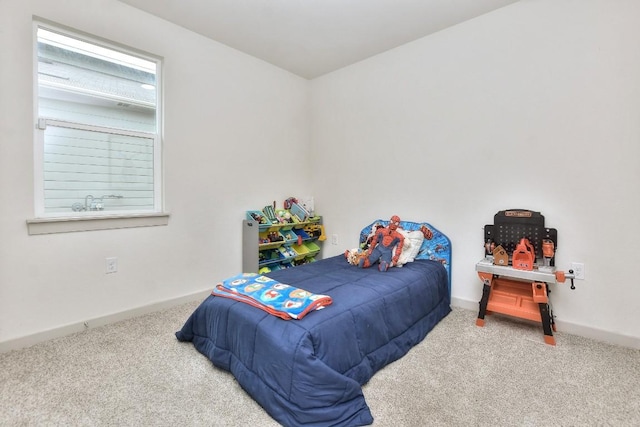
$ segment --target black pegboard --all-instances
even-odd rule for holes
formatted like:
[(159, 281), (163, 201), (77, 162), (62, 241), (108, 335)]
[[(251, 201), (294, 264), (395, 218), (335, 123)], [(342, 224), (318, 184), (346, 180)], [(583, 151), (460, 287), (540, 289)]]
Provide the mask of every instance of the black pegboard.
[[(530, 241), (534, 248), (537, 260), (542, 258), (542, 241), (546, 239), (553, 241), (556, 251), (558, 246), (556, 229), (545, 227), (544, 220), (544, 216), (538, 212), (522, 209), (512, 209), (508, 210), (500, 211), (494, 215), (494, 224), (490, 225), (485, 225), (484, 232), (484, 240), (485, 244), (494, 242), (495, 246), (501, 245), (511, 256), (521, 238), (526, 238)], [(553, 258), (551, 261), (553, 266)]]

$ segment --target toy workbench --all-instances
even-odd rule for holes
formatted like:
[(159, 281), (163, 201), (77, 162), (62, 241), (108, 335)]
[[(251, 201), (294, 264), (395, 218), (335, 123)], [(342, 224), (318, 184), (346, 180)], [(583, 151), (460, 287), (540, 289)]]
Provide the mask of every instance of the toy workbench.
[(545, 344), (556, 345), (553, 333), (556, 329), (549, 301), (549, 285), (564, 282), (567, 278), (571, 279), (573, 289), (573, 275), (571, 269), (568, 274), (555, 268), (555, 256), (557, 248), (557, 230), (545, 226), (543, 216), (538, 212), (520, 209), (512, 209), (498, 212), (494, 217), (494, 224), (484, 226), (484, 235), (485, 257), (476, 264), (476, 270), (483, 283), (483, 290), (476, 326), (485, 326), (485, 314), (498, 313), (542, 323)]

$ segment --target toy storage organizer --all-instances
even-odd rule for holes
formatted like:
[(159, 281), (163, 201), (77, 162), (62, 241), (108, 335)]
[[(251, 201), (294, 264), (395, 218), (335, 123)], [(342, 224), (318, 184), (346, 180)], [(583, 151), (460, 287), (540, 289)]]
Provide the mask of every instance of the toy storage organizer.
[(247, 211), (247, 217), (243, 222), (243, 272), (249, 272), (264, 273), (315, 261), (321, 251), (321, 243), (324, 239), (324, 235), (322, 223), (322, 217), (318, 216), (306, 218), (302, 221), (293, 216), (293, 223), (261, 223), (255, 219), (253, 214), (262, 214), (262, 211)]
[[(539, 212), (515, 209), (498, 212), (494, 217), (494, 224), (484, 226), (485, 258), (476, 264), (476, 270), (483, 284), (483, 290), (476, 326), (485, 326), (485, 314), (500, 313), (541, 323), (544, 335), (544, 340), (547, 344), (555, 345), (553, 334), (556, 328), (549, 302), (549, 285), (565, 281), (565, 277), (573, 277), (555, 269), (555, 250), (557, 250), (557, 230), (545, 227), (544, 218)], [(514, 257), (519, 254), (519, 250), (522, 246), (522, 239), (526, 239), (527, 251), (534, 262), (530, 265), (526, 263), (514, 265)], [(543, 243), (552, 244), (553, 250), (551, 255), (543, 249)]]

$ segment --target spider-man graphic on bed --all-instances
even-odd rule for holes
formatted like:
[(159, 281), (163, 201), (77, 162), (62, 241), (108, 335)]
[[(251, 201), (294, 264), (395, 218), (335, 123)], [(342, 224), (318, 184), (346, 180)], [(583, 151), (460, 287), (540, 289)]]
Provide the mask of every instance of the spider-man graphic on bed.
[[(378, 268), (382, 273), (397, 263), (404, 243), (404, 236), (400, 233), (397, 230), (401, 220), (397, 215), (393, 215), (387, 227), (378, 229), (375, 234), (371, 242), (367, 256), (359, 261), (358, 266), (362, 268), (367, 268), (379, 261)], [(394, 255), (393, 250), (396, 246), (399, 248)]]

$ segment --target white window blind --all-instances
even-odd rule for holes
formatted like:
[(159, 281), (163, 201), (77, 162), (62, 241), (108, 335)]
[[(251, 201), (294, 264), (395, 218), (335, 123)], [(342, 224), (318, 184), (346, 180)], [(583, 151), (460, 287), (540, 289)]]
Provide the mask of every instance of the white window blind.
[(146, 134), (97, 127), (89, 128), (74, 124), (50, 120), (45, 122), (44, 137), (44, 212), (58, 212), (70, 209), (75, 212), (94, 211), (129, 211), (152, 210), (154, 206), (154, 138)]

